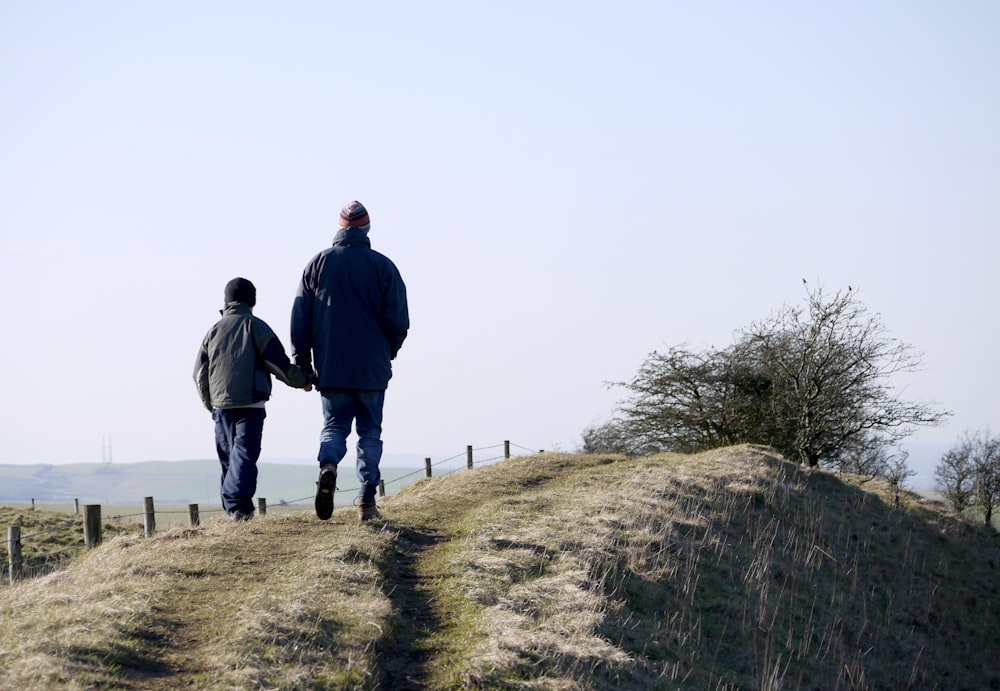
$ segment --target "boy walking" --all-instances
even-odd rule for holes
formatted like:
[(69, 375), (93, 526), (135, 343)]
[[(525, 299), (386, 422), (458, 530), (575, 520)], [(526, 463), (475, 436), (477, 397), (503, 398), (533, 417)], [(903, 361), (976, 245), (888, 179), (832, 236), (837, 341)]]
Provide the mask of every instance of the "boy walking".
[(257, 463), (260, 453), (266, 401), (270, 398), (272, 373), (282, 382), (294, 388), (311, 389), (308, 376), (297, 366), (291, 363), (274, 331), (262, 320), (251, 313), (257, 299), (255, 287), (248, 279), (237, 277), (225, 284), (223, 316), (208, 332), (202, 342), (195, 365), (194, 377), (202, 402), (212, 414), (215, 425), (216, 448), (222, 471), (220, 492), (223, 507), (227, 514), (237, 520), (250, 520), (255, 512), (253, 500), (257, 483)]

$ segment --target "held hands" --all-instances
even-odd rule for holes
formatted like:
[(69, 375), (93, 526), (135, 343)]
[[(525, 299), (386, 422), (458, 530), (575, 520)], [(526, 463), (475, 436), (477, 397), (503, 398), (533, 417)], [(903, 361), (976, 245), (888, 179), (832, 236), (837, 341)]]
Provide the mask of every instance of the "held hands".
[(306, 392), (310, 392), (313, 390), (316, 379), (316, 373), (311, 367), (305, 370), (308, 378), (308, 382), (304, 388), (302, 389)]

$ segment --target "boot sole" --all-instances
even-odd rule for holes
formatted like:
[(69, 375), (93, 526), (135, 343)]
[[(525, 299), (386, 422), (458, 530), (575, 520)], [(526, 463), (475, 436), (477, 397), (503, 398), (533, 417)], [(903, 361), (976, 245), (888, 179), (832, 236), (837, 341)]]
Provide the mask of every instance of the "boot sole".
[(332, 516), (334, 505), (334, 493), (336, 489), (336, 473), (328, 472), (323, 472), (317, 484), (317, 492), (315, 498), (315, 509), (317, 517), (321, 520), (327, 520)]

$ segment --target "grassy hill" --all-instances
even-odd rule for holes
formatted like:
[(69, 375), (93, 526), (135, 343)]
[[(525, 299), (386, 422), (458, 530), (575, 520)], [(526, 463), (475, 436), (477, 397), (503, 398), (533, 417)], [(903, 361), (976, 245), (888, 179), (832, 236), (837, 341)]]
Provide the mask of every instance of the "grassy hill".
[(115, 537), (60, 572), (0, 590), (0, 688), (318, 688), (771, 689), (784, 688), (1000, 689), (998, 537), (995, 531), (955, 521), (939, 506), (909, 494), (900, 510), (888, 505), (876, 485), (854, 486), (826, 472), (804, 470), (762, 449), (740, 447), (691, 456), (667, 455), (636, 459), (543, 453), (413, 484), (381, 504), (384, 520), (359, 526), (351, 509), (338, 509), (327, 523), (304, 511), (269, 515), (243, 525), (215, 519), (196, 529), (174, 528), (146, 540), (133, 535)]

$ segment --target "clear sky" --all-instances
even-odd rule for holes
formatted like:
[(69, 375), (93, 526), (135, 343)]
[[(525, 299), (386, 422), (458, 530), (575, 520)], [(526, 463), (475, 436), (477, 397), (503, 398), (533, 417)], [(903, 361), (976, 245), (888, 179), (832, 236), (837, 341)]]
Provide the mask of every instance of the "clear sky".
[[(0, 2), (0, 362), (0, 464), (101, 461), (103, 440), (111, 437), (115, 462), (214, 458), (212, 425), (190, 378), (198, 344), (218, 315), (225, 281), (240, 274), (258, 286), (257, 314), (272, 325), (287, 347), (291, 301), (304, 265), (331, 242), (341, 206), (356, 198), (370, 209), (372, 246), (394, 259), (408, 286), (412, 331), (395, 364), (385, 410), (385, 454), (442, 457), (508, 440), (528, 449), (576, 449), (584, 427), (607, 419), (622, 394), (604, 383), (631, 378), (649, 352), (670, 345), (727, 347), (737, 329), (805, 297), (802, 278), (833, 291), (852, 286), (895, 336), (924, 353), (925, 370), (901, 382), (909, 398), (934, 400), (955, 413), (947, 425), (914, 436), (914, 444), (949, 444), (967, 429), (1000, 428), (997, 258), (1000, 198), (1000, 2), (421, 2)], [(314, 459), (321, 417), (319, 396), (276, 386), (265, 426), (263, 459)]]

